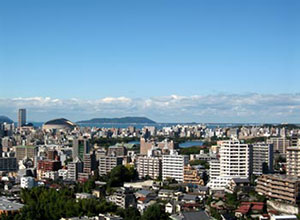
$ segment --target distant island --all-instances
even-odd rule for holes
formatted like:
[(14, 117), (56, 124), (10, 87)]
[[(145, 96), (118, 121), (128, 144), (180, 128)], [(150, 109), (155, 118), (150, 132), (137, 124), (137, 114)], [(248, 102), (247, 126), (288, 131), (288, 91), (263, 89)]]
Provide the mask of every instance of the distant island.
[(96, 118), (89, 120), (78, 121), (77, 123), (79, 124), (86, 123), (95, 124), (99, 123), (116, 124), (126, 124), (124, 123), (133, 124), (155, 124), (156, 122), (145, 117), (124, 117), (120, 118)]
[(3, 123), (9, 123), (10, 124), (14, 122), (9, 118), (6, 116), (4, 116), (0, 115), (0, 124)]

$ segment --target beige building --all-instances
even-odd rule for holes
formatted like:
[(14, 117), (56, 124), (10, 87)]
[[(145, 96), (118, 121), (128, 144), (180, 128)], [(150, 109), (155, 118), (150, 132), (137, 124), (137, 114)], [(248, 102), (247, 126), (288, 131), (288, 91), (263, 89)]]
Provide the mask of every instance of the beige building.
[(117, 157), (105, 156), (101, 156), (103, 157), (99, 157), (99, 175), (106, 175), (115, 167), (119, 165), (122, 165), (123, 161), (123, 157)]
[(139, 156), (137, 160), (137, 170), (139, 174), (139, 178), (144, 178), (148, 176), (149, 177), (152, 179), (158, 179), (162, 174), (162, 158), (160, 157), (155, 157)]
[(298, 147), (288, 147), (286, 153), (286, 161), (287, 159), (286, 167), (287, 175), (295, 176), (300, 177), (300, 146)]
[(264, 175), (260, 176), (257, 180), (256, 191), (260, 194), (272, 199), (279, 200), (283, 202), (294, 204), (297, 204), (299, 200), (300, 192), (300, 180), (296, 177), (287, 176), (283, 175), (274, 175), (268, 174), (270, 175)]
[(23, 158), (28, 158), (34, 161), (34, 157), (37, 155), (38, 149), (36, 146), (26, 146), (20, 145), (22, 146), (16, 146), (15, 149), (17, 161), (18, 163), (21, 160), (25, 159)]
[(195, 169), (189, 165), (184, 167), (184, 183), (188, 183), (200, 185), (204, 185), (204, 181), (201, 178), (197, 170)]
[(282, 137), (275, 137), (273, 138), (269, 138), (271, 139), (267, 140), (267, 144), (273, 144), (273, 148), (274, 152), (277, 152), (284, 155), (285, 153), (286, 155), (286, 150), (290, 145), (290, 140), (286, 138)]

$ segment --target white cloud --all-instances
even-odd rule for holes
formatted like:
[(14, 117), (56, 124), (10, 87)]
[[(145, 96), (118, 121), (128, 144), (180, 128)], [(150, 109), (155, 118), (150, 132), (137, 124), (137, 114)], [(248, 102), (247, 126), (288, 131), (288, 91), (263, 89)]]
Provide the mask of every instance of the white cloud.
[(295, 123), (300, 122), (300, 94), (281, 94), (277, 95), (251, 94), (238, 95), (234, 94), (227, 95), (223, 94), (217, 95), (205, 95), (183, 96), (175, 95), (146, 98), (145, 99), (139, 98), (134, 99), (126, 97), (107, 97), (95, 100), (86, 100), (74, 98), (68, 99), (61, 99), (46, 97), (33, 97), (25, 98), (21, 97), (8, 99), (0, 98), (0, 115), (6, 115), (16, 120), (17, 108), (28, 108), (28, 120), (39, 121), (43, 121), (59, 117), (65, 117), (75, 121), (85, 119), (89, 119), (95, 117), (109, 117), (132, 116), (146, 116), (154, 120), (162, 122), (183, 122), (187, 121), (206, 122), (286, 122)]

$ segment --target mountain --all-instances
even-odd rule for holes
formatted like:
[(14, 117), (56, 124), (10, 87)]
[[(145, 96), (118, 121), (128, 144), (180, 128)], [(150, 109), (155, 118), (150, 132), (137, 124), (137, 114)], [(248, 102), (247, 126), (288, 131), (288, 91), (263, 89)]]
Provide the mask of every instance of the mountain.
[(13, 121), (9, 118), (6, 116), (0, 116), (0, 125), (2, 123), (6, 123), (4, 122), (9, 123), (13, 123)]
[(127, 123), (132, 124), (153, 124), (157, 123), (145, 117), (123, 117), (121, 118), (95, 118), (90, 120), (86, 120), (77, 122), (78, 123), (105, 123), (110, 124), (108, 123), (117, 124)]

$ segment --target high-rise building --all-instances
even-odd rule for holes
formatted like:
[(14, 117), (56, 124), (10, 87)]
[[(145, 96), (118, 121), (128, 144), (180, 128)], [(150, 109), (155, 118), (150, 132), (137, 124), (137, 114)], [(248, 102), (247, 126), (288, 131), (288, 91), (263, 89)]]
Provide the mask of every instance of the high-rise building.
[(73, 160), (78, 157), (79, 158), (83, 161), (83, 158), (84, 154), (88, 154), (90, 151), (90, 147), (89, 140), (87, 138), (81, 137), (79, 138), (74, 138), (73, 141)]
[(171, 151), (170, 155), (163, 155), (162, 164), (162, 179), (165, 180), (168, 178), (172, 178), (176, 180), (178, 182), (183, 182), (184, 180), (184, 167), (188, 164), (189, 160), (189, 159), (188, 155), (179, 155), (178, 152), (174, 151)]
[(300, 177), (300, 146), (296, 147), (288, 147), (286, 153), (286, 171), (287, 175)]
[(240, 142), (240, 141), (236, 139), (231, 139), (233, 140), (223, 141), (220, 150), (220, 157), (218, 163), (212, 161), (211, 165), (214, 164), (213, 170), (214, 168), (214, 176), (211, 176), (208, 185), (211, 189), (216, 190), (223, 190), (232, 178), (243, 178), (241, 179), (249, 178), (249, 176), (252, 171), (252, 166), (251, 168), (252, 161), (251, 154), (252, 156), (251, 148), (248, 144), (244, 144)]
[(255, 143), (257, 144), (253, 144), (252, 149), (252, 164), (253, 174), (259, 175), (264, 174), (271, 173), (273, 170), (273, 153), (274, 155), (273, 148), (273, 144), (259, 143)]
[(22, 127), (22, 126), (26, 125), (26, 109), (19, 109), (18, 114), (18, 127)]

